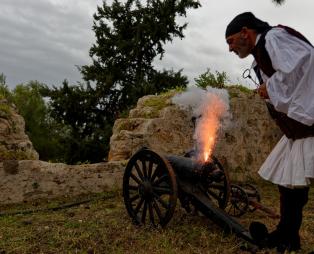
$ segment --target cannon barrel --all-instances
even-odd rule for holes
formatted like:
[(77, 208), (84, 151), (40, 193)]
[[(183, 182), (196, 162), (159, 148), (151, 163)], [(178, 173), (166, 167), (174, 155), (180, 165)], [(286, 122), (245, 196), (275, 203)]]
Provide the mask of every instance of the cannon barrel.
[(202, 164), (198, 163), (190, 158), (182, 157), (181, 156), (169, 155), (170, 156), (165, 156), (165, 159), (167, 159), (171, 165), (177, 176), (181, 178), (186, 179), (197, 181), (200, 179), (202, 172)]
[(223, 172), (214, 164), (216, 163), (209, 162), (201, 163), (194, 160), (190, 158), (179, 156), (171, 155), (165, 156), (165, 158), (168, 162), (169, 162), (176, 174), (180, 179), (188, 179), (190, 183), (195, 183), (203, 180), (207, 181), (216, 180), (223, 176)]

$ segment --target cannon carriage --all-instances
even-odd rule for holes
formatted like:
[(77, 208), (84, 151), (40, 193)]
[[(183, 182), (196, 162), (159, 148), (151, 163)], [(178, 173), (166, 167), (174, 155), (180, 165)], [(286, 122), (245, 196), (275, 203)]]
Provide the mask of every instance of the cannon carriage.
[(260, 196), (255, 187), (250, 185), (242, 186), (230, 184), (228, 173), (214, 156), (211, 158), (210, 162), (200, 163), (193, 159), (193, 153), (188, 153), (184, 156), (166, 155), (161, 155), (147, 148), (142, 148), (133, 155), (129, 161), (126, 167), (123, 179), (123, 194), (125, 206), (129, 215), (135, 224), (148, 224), (156, 227), (160, 226), (164, 228), (174, 215), (176, 205), (178, 199), (181, 205), (187, 212), (196, 209), (223, 228), (224, 232), (231, 232), (236, 234), (243, 239), (251, 243), (258, 245), (246, 228), (239, 223), (230, 215), (239, 216), (243, 214), (247, 211), (253, 211), (257, 208), (256, 204), (260, 201)]

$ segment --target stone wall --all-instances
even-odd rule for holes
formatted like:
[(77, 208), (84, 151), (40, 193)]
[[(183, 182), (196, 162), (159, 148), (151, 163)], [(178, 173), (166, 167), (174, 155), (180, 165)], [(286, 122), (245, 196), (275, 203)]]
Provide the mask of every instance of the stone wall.
[(0, 164), (0, 204), (25, 202), (40, 199), (51, 199), (59, 197), (70, 197), (83, 194), (98, 193), (105, 191), (111, 191), (117, 189), (121, 189), (123, 172), (126, 162), (124, 161), (104, 163), (77, 165), (73, 166), (60, 163), (50, 163), (41, 161), (29, 160), (7, 160)]
[(123, 171), (126, 164), (126, 161), (79, 165), (68, 165), (60, 163), (51, 163), (37, 160), (39, 157), (27, 135), (25, 133), (25, 123), (23, 117), (18, 114), (14, 106), (9, 104), (6, 100), (2, 99), (0, 102), (0, 204), (17, 203), (30, 201), (40, 199), (50, 199), (67, 196), (75, 196), (83, 194), (103, 192), (108, 190), (121, 189)]
[[(145, 146), (161, 154), (169, 154), (182, 155), (193, 147), (193, 134), (192, 113), (179, 108), (171, 102), (171, 94), (164, 98), (157, 96), (147, 96), (140, 99), (135, 109), (131, 110), (128, 118), (117, 120), (114, 126), (110, 144), (110, 151), (109, 158), (111, 161), (128, 159), (136, 151), (143, 146)], [(237, 181), (255, 179), (259, 168), (269, 153), (280, 138), (282, 134), (268, 114), (265, 104), (258, 96), (252, 92), (243, 92), (236, 88), (229, 88), (230, 102), (230, 109), (232, 116), (232, 121), (228, 128), (224, 130), (220, 130), (214, 154), (229, 172), (233, 181)], [(162, 101), (164, 105), (162, 108), (157, 101)]]

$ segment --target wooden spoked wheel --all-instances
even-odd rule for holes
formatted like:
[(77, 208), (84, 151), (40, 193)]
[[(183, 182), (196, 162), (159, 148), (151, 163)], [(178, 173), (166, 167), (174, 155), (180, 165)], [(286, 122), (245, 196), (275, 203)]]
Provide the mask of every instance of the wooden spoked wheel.
[(127, 211), (135, 224), (148, 224), (155, 227), (160, 226), (164, 226), (169, 222), (173, 215), (175, 209), (177, 198), (177, 186), (176, 177), (170, 163), (156, 153), (148, 149), (144, 148), (135, 153), (129, 161), (124, 172), (123, 183), (123, 193), (124, 201)]
[(228, 172), (224, 170), (224, 169), (216, 157), (212, 157), (212, 162), (211, 162), (218, 171), (219, 173), (217, 177), (214, 174), (216, 172), (213, 172), (213, 177), (210, 180), (207, 186), (206, 191), (207, 194), (216, 205), (217, 206), (222, 209), (225, 209), (228, 203), (230, 194), (230, 184)]
[(249, 206), (249, 202), (248, 197), (244, 189), (237, 185), (233, 184), (231, 184), (231, 194), (230, 201), (227, 206), (226, 211), (229, 215), (236, 217), (240, 217), (241, 216), (248, 211)]
[[(259, 192), (257, 188), (254, 185), (246, 183), (246, 184), (241, 185), (241, 186), (245, 191), (248, 197), (248, 199), (259, 203), (261, 201), (261, 197)], [(257, 208), (249, 204), (249, 209), (247, 209), (251, 212), (254, 212)]]

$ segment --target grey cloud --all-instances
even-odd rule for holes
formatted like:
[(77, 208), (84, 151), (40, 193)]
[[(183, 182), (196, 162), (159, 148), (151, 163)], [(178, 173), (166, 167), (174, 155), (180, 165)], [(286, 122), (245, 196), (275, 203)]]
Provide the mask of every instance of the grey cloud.
[[(53, 84), (58, 85), (66, 78), (73, 81), (80, 80), (80, 75), (75, 66), (89, 63), (88, 51), (93, 42), (93, 34), (91, 30), (92, 24), (92, 16), (85, 13), (83, 8), (79, 9), (75, 8), (65, 10), (57, 7), (48, 1), (28, 1), (27, 5), (24, 1), (12, 0), (14, 1), (5, 1), (0, 3), (0, 20), (1, 24), (0, 31), (2, 39), (0, 41), (0, 71), (6, 75), (10, 86), (33, 79), (37, 79), (48, 84)], [(22, 4), (24, 8), (20, 8)]]
[[(102, 0), (0, 0), (0, 72), (4, 73), (10, 86), (36, 79), (49, 85), (60, 85), (64, 78), (72, 82), (81, 81), (81, 76), (75, 66), (88, 64), (91, 60), (88, 54), (90, 48), (95, 39), (92, 29), (93, 18), (92, 14), (96, 12), (96, 6), (102, 4)], [(297, 2), (292, 0), (279, 7), (274, 5), (270, 0), (265, 1), (255, 0), (239, 0), (235, 1), (225, 0), (201, 0), (202, 8), (195, 10), (189, 10), (186, 18), (181, 18), (180, 22), (188, 22), (184, 40), (175, 39), (165, 46), (166, 52), (162, 61), (156, 60), (154, 63), (158, 69), (171, 69), (178, 70), (183, 68), (183, 74), (188, 76), (191, 82), (208, 68), (212, 70), (226, 71), (233, 82), (241, 82), (251, 87), (250, 83), (241, 78), (242, 71), (249, 66), (252, 59), (239, 59), (234, 54), (230, 54), (224, 38), (225, 27), (234, 16), (245, 11), (251, 11), (261, 18), (272, 24), (282, 23), (297, 28), (307, 36), (310, 40), (314, 41), (314, 33), (311, 26), (312, 13), (314, 2), (310, 1)]]

